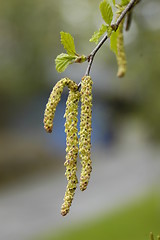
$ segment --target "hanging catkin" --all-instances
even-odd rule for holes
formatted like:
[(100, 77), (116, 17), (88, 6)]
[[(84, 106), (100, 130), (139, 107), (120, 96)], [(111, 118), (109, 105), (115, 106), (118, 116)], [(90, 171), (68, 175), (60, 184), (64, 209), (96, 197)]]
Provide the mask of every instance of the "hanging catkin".
[(77, 126), (78, 118), (77, 120), (78, 110), (78, 104), (80, 96), (80, 92), (78, 91), (74, 91), (70, 90), (68, 98), (66, 104), (66, 109), (64, 117), (66, 118), (65, 126), (66, 138), (66, 160), (64, 164), (66, 167), (66, 172), (65, 174), (68, 182), (64, 198), (64, 203), (62, 204), (61, 211), (62, 216), (65, 216), (69, 211), (75, 192), (77, 183), (78, 183), (77, 176), (76, 177), (77, 165), (78, 145), (78, 138), (77, 133), (78, 131)]
[(53, 121), (56, 109), (57, 106), (61, 98), (61, 95), (63, 90), (65, 86), (68, 86), (68, 88), (74, 91), (78, 89), (78, 87), (76, 83), (68, 78), (64, 78), (62, 79), (55, 84), (57, 85), (54, 86), (52, 91), (48, 100), (48, 104), (47, 102), (44, 115), (44, 127), (47, 132), (51, 133), (52, 131), (53, 125)]
[(81, 162), (82, 167), (80, 179), (80, 188), (82, 191), (86, 189), (90, 178), (91, 170), (92, 172), (91, 159), (91, 133), (92, 129), (91, 127), (92, 107), (92, 80), (90, 76), (85, 76), (82, 78), (81, 85), (81, 109), (80, 124), (80, 128), (79, 137), (80, 135), (79, 142), (79, 154)]
[(123, 28), (124, 20), (122, 20), (121, 23), (120, 22), (117, 32), (118, 30), (117, 45), (117, 57), (118, 69), (117, 76), (119, 77), (123, 77), (125, 75), (126, 71), (126, 57), (124, 47), (123, 31)]

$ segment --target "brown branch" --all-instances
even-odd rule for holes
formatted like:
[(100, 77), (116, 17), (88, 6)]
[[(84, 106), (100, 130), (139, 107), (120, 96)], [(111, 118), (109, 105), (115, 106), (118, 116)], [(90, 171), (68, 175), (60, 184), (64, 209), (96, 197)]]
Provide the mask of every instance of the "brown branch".
[[(108, 39), (108, 35), (106, 33), (103, 38), (101, 40), (93, 50), (87, 58), (89, 63), (85, 74), (86, 76), (90, 75), (90, 73), (93, 62), (95, 56), (98, 51), (106, 41)], [(139, 2), (140, 1), (135, 0), (131, 0), (124, 10), (120, 15), (115, 24), (112, 24), (111, 27), (116, 31), (119, 25), (124, 18), (127, 13), (135, 6), (135, 4)], [(81, 85), (81, 81), (78, 85), (79, 89)]]
[(137, 1), (138, 0), (131, 0), (124, 10), (125, 11), (122, 11), (121, 15), (120, 15), (115, 24), (112, 24), (112, 28), (115, 30), (116, 30), (121, 22), (125, 16), (135, 5)]

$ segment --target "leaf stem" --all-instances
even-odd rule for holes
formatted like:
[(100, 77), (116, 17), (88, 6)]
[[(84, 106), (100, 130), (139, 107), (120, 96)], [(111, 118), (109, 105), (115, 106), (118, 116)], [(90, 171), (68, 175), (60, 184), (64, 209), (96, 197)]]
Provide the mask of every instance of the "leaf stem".
[[(87, 58), (89, 63), (85, 74), (86, 76), (90, 75), (91, 68), (93, 63), (94, 58), (96, 54), (102, 46), (106, 41), (108, 39), (108, 35), (106, 33), (104, 36), (94, 49), (92, 51), (88, 57)], [(119, 25), (124, 18), (127, 13), (135, 6), (135, 4), (139, 2), (140, 1), (135, 0), (131, 0), (124, 10), (119, 17), (116, 22), (117, 23), (112, 24), (111, 27), (116, 31)], [(81, 81), (78, 85), (79, 89), (81, 86)]]

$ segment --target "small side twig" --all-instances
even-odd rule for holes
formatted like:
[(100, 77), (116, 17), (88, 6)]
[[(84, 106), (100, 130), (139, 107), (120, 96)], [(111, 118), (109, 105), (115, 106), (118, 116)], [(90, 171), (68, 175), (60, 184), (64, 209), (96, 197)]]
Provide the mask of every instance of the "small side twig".
[(132, 20), (132, 11), (129, 11), (127, 14), (127, 18), (125, 30), (128, 31), (130, 28)]

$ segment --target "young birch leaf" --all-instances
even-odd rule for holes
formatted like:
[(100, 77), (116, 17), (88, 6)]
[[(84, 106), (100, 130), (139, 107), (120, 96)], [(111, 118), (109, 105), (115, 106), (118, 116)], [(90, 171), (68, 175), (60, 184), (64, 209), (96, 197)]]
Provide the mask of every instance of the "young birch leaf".
[(116, 56), (118, 52), (117, 51), (117, 43), (118, 31), (114, 32), (113, 32), (110, 38), (110, 48), (115, 54)]
[(63, 44), (64, 48), (67, 52), (68, 54), (74, 56), (76, 53), (74, 41), (73, 36), (72, 38), (71, 34), (64, 32), (61, 31), (60, 33), (61, 37), (61, 43)]
[(69, 55), (64, 53), (63, 53), (59, 55), (58, 55), (56, 59), (55, 58), (56, 69), (59, 73), (63, 72), (67, 68), (69, 64), (73, 63), (73, 60), (77, 57)]
[(125, 6), (131, 1), (127, 0), (121, 0), (121, 5), (123, 6)]
[(102, 25), (98, 31), (94, 32), (93, 36), (92, 37), (89, 41), (92, 42), (96, 42), (94, 43), (98, 44), (99, 39), (107, 30), (108, 26), (103, 24)]
[(105, 0), (103, 0), (100, 4), (100, 9), (103, 20), (109, 25), (111, 24), (113, 18), (113, 14), (111, 5), (110, 5), (109, 1)]

